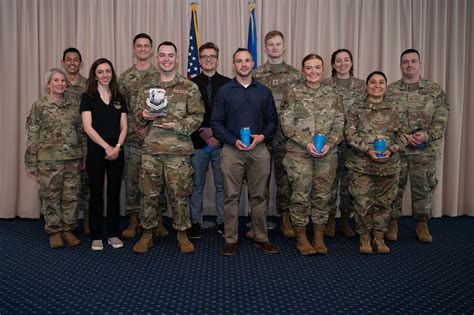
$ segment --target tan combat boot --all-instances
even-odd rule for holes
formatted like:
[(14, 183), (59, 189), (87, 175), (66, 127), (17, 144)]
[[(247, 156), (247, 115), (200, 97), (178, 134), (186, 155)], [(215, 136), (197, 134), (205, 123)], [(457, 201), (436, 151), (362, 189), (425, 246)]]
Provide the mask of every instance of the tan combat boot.
[(365, 233), (360, 235), (360, 243), (359, 252), (362, 254), (372, 254), (372, 248), (370, 242), (370, 233)]
[(194, 252), (194, 246), (189, 240), (186, 234), (186, 231), (178, 231), (177, 234), (177, 238), (178, 246), (180, 247), (181, 253), (190, 253)]
[(342, 232), (345, 237), (350, 238), (355, 236), (355, 232), (354, 231), (351, 227), (349, 221), (350, 217), (350, 213), (346, 212), (341, 212), (340, 225), (341, 232)]
[(384, 241), (384, 233), (381, 231), (374, 231), (374, 243), (373, 241), (374, 246), (376, 249), (377, 253), (382, 254), (386, 254), (390, 253), (390, 251), (389, 247), (387, 247)]
[(255, 237), (255, 236), (254, 232), (252, 228), (251, 228), (246, 232), (245, 237), (245, 238), (252, 239), (256, 238)]
[(335, 214), (331, 214), (329, 217), (325, 227), (324, 234), (326, 236), (331, 237), (335, 237), (335, 229), (336, 223)]
[(137, 232), (139, 229), (139, 222), (138, 213), (135, 212), (130, 214), (130, 221), (128, 226), (122, 233), (122, 237), (128, 239), (133, 238), (135, 237)]
[(152, 248), (153, 246), (153, 233), (152, 229), (144, 229), (141, 238), (133, 247), (133, 252), (138, 253), (144, 253), (148, 251), (148, 249)]
[(317, 254), (327, 254), (327, 248), (324, 242), (325, 229), (324, 225), (317, 224), (313, 224), (314, 237), (313, 238), (313, 247), (316, 251)]
[(64, 247), (64, 243), (62, 238), (61, 233), (57, 232), (55, 233), (53, 233), (49, 234), (50, 246), (50, 247), (55, 249)]
[(282, 214), (281, 231), (283, 235), (287, 238), (295, 238), (296, 236), (295, 231), (292, 226), (289, 213), (288, 212)]
[(385, 234), (385, 239), (389, 241), (397, 241), (398, 235), (398, 219), (392, 217), (389, 223), (388, 230)]
[(425, 219), (418, 219), (416, 225), (416, 233), (418, 238), (421, 243), (431, 243), (433, 239), (432, 236), (429, 231), (427, 224), (427, 220)]
[(306, 256), (311, 255), (315, 255), (316, 251), (312, 246), (307, 237), (306, 230), (306, 226), (300, 227), (294, 226), (294, 230), (296, 234), (297, 242), (297, 249), (301, 255)]
[(164, 238), (168, 237), (169, 233), (165, 226), (163, 222), (163, 217), (161, 216), (159, 216), (158, 221), (158, 223), (154, 231), (156, 237), (163, 238)]
[(69, 246), (73, 247), (79, 245), (81, 242), (74, 234), (72, 231), (64, 231), (62, 236), (63, 238)]

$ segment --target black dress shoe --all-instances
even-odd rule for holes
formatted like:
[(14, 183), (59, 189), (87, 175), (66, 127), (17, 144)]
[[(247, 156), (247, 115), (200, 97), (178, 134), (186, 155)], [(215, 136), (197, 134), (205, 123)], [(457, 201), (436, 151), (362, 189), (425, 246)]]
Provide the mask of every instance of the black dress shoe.
[(200, 239), (202, 236), (202, 228), (200, 223), (193, 223), (191, 227), (187, 230), (186, 231), (188, 238), (193, 239)]
[(256, 246), (265, 252), (270, 254), (274, 254), (278, 253), (278, 251), (277, 247), (276, 247), (268, 241), (260, 242), (254, 241), (256, 242), (254, 242)]
[(236, 249), (237, 243), (226, 243), (224, 247), (221, 252), (222, 255), (227, 256), (231, 256), (235, 255), (236, 251)]

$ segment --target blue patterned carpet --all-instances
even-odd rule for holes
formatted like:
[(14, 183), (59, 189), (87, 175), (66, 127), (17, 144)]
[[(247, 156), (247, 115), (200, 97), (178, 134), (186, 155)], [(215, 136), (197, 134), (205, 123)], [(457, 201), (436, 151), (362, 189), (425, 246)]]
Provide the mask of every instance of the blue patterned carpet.
[[(80, 235), (83, 244), (77, 248), (50, 249), (41, 220), (0, 220), (0, 314), (227, 314), (234, 313), (257, 314), (297, 314), (324, 313), (393, 314), (474, 313), (474, 217), (432, 219), (430, 226), (434, 236), (434, 244), (420, 244), (415, 240), (414, 223), (411, 218), (402, 218), (399, 242), (389, 244), (393, 254), (364, 256), (358, 255), (358, 242), (356, 238), (348, 240), (338, 234), (334, 240), (326, 239), (330, 254), (323, 256), (301, 257), (295, 249), (296, 240), (286, 240), (276, 229), (269, 234), (281, 251), (278, 255), (268, 255), (257, 249), (252, 242), (242, 237), (234, 257), (219, 256), (224, 240), (213, 228), (204, 231), (203, 239), (193, 240), (197, 250), (194, 254), (181, 255), (175, 241), (175, 233), (165, 240), (157, 240), (153, 249), (148, 254), (134, 254), (131, 249), (136, 240), (127, 240), (123, 249), (114, 250), (108, 245), (103, 252), (91, 252), (88, 236)], [(246, 231), (244, 218), (241, 225), (242, 234)]]

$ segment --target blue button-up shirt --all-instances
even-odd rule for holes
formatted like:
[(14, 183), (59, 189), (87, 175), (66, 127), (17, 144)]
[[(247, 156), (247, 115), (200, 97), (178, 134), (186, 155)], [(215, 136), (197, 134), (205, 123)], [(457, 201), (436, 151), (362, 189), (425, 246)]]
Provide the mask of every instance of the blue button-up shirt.
[(267, 143), (272, 139), (278, 123), (278, 115), (272, 93), (270, 89), (264, 85), (253, 79), (251, 84), (246, 88), (242, 86), (235, 78), (220, 88), (217, 97), (215, 107), (212, 113), (211, 124), (214, 133), (220, 140), (229, 145), (234, 146), (237, 139), (240, 139), (240, 129), (246, 127), (250, 127), (251, 134), (263, 134)]

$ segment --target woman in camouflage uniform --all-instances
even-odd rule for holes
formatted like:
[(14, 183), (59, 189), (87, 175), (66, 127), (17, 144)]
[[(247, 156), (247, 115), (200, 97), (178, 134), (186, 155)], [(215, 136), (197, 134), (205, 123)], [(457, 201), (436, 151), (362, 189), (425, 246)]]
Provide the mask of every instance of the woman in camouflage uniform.
[[(326, 254), (327, 248), (324, 242), (324, 230), (329, 216), (330, 206), (331, 188), (335, 179), (337, 166), (337, 148), (342, 139), (344, 123), (344, 115), (339, 96), (329, 87), (321, 84), (320, 81), (323, 77), (323, 60), (319, 55), (311, 54), (303, 58), (302, 71), (305, 82), (291, 87), (283, 102), (280, 117), (283, 132), (289, 140), (286, 145), (287, 153), (283, 161), (292, 187), (290, 213), (292, 222), (297, 238), (297, 249), (301, 255)], [(324, 134), (326, 140), (321, 152), (317, 152), (312, 138), (317, 134)], [(306, 233), (306, 226), (309, 222), (308, 213), (310, 209), (314, 233), (313, 245), (309, 243)]]
[[(403, 134), (406, 130), (406, 124), (397, 106), (384, 99), (387, 83), (385, 73), (378, 71), (374, 71), (366, 79), (367, 97), (364, 101), (352, 107), (349, 111), (346, 118), (345, 137), (350, 149), (346, 165), (349, 171), (349, 191), (353, 197), (356, 216), (356, 231), (360, 236), (360, 254), (372, 254), (372, 248), (370, 242), (371, 238), (370, 233), (374, 234), (374, 246), (378, 253), (385, 254), (391, 252), (384, 242), (384, 233), (387, 229), (391, 211), (391, 205), (396, 195), (400, 169), (399, 152), (405, 148), (406, 140)], [(376, 139), (386, 139), (386, 149), (382, 152), (376, 151), (373, 144)]]
[(64, 246), (64, 240), (70, 246), (80, 245), (80, 240), (73, 234), (73, 230), (77, 228), (77, 207), (80, 188), (80, 170), (83, 166), (80, 139), (81, 130), (79, 113), (75, 104), (65, 100), (64, 95), (66, 84), (66, 76), (63, 70), (54, 68), (47, 71), (45, 82), (47, 95), (33, 103), (26, 123), (27, 137), (25, 156), (25, 163), (27, 171), (35, 177), (39, 186), (39, 192), (42, 203), (42, 211), (45, 221), (45, 230), (50, 238), (50, 247), (55, 248), (60, 248)]
[[(337, 50), (332, 54), (331, 59), (332, 72), (330, 78), (324, 80), (322, 83), (333, 88), (336, 93), (341, 97), (342, 104), (345, 114), (355, 104), (359, 103), (365, 98), (366, 92), (365, 84), (364, 80), (354, 77), (353, 70), (353, 60), (352, 53), (348, 50), (343, 48)], [(335, 237), (335, 228), (336, 222), (335, 217), (338, 206), (341, 215), (340, 220), (340, 229), (344, 236), (349, 237), (356, 236), (349, 222), (349, 219), (354, 210), (353, 202), (348, 190), (348, 182), (347, 177), (348, 171), (345, 164), (347, 158), (348, 150), (347, 144), (344, 139), (338, 146), (338, 166), (336, 178), (332, 189), (331, 204), (331, 210), (328, 222), (326, 226), (325, 236)], [(339, 205), (336, 204), (339, 194)]]

